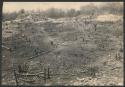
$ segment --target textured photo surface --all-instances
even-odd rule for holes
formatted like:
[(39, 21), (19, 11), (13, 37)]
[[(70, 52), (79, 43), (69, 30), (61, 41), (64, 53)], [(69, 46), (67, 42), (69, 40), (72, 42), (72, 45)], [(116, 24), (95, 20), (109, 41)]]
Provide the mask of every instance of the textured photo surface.
[(28, 85), (32, 86), (41, 85), (47, 85), (51, 86), (58, 85), (63, 85), (86, 86), (118, 86), (116, 85), (123, 86), (123, 52), (124, 54), (123, 47), (123, 2), (38, 2), (3, 2), (2, 33), (2, 85)]

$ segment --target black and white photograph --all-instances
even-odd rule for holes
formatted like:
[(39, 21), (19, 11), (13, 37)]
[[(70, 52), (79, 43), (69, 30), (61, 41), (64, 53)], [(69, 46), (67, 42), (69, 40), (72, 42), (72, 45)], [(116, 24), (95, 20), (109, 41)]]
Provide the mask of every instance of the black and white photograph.
[(123, 86), (123, 70), (123, 57), (124, 52), (123, 37), (124, 33), (123, 32), (123, 2), (3, 2), (2, 21), (2, 79), (2, 85), (6, 85), (11, 86), (11, 85), (18, 86), (22, 85), (29, 86), (90, 86)]

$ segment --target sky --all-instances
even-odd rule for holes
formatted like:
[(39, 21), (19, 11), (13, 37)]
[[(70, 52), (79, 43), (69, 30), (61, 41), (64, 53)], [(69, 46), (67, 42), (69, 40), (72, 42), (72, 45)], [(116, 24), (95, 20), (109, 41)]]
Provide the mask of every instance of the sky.
[(74, 9), (78, 9), (82, 6), (88, 5), (88, 4), (92, 3), (96, 5), (96, 6), (100, 6), (106, 2), (4, 2), (3, 5), (3, 13), (10, 12), (19, 11), (20, 9), (31, 10), (39, 10), (37, 9), (42, 10), (47, 10), (49, 8), (53, 8), (51, 7), (65, 9), (69, 9), (73, 8)]

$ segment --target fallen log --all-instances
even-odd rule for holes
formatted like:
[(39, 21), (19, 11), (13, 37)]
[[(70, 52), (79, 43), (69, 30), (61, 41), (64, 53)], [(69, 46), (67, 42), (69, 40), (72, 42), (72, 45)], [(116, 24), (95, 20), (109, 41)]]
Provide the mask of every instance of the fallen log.
[(42, 55), (52, 52), (52, 50), (45, 52), (41, 52), (37, 55), (31, 57), (27, 60), (30, 60), (39, 56)]
[(20, 78), (20, 80), (24, 81), (28, 83), (32, 83), (36, 81), (34, 80), (28, 80)]
[(20, 73), (16, 72), (17, 75), (20, 76), (38, 76), (40, 74), (44, 74), (44, 72), (35, 73), (35, 74), (24, 73)]
[(12, 49), (6, 46), (2, 45), (2, 48), (4, 48), (8, 50), (10, 50)]

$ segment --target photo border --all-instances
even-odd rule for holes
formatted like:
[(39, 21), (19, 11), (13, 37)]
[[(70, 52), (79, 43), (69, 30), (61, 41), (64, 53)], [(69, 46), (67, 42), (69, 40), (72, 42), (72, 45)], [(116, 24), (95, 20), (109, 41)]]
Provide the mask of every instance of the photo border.
[[(31, 86), (21, 85), (17, 86), (13, 85), (2, 85), (2, 74), (1, 76), (2, 72), (2, 15), (3, 9), (2, 9), (4, 1), (5, 2), (123, 2), (124, 6), (123, 17), (124, 21), (123, 19), (123, 34), (124, 32), (123, 37), (124, 47), (123, 47), (125, 51), (125, 42), (124, 38), (125, 40), (125, 5), (124, 0), (1, 0), (0, 3), (0, 30), (1, 28), (0, 33), (0, 46), (1, 44), (0, 48), (1, 52), (0, 50), (0, 86), (5, 87), (13, 87), (11, 86), (16, 87), (23, 87), (21, 86), (26, 87), (45, 87), (47, 86), (40, 85), (42, 86), (38, 85), (39, 86), (35, 85), (37, 86)], [(61, 87), (63, 87), (61, 86), (66, 87), (71, 87), (69, 86), (74, 87), (101, 87), (99, 86), (70, 86), (72, 85), (68, 86), (59, 85), (55, 86), (57, 85), (53, 86), (54, 85), (50, 86), (47, 87)], [(105, 87), (124, 87), (125, 83), (125, 79), (123, 85), (124, 86), (102, 86)], [(125, 52), (124, 53), (124, 60), (123, 58), (124, 62), (123, 60), (124, 67), (123, 71), (125, 71)], [(125, 74), (124, 73), (123, 78), (125, 78)]]

